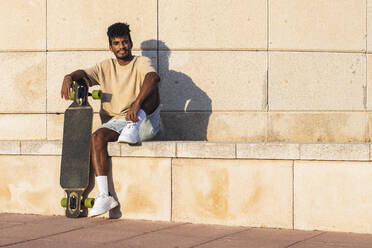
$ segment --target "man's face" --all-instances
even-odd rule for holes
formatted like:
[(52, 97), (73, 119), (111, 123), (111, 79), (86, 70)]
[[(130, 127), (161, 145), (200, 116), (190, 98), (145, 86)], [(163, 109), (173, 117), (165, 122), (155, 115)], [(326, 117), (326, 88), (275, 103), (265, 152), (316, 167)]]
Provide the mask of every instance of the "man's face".
[(132, 55), (131, 54), (132, 45), (130, 41), (128, 36), (127, 35), (123, 37), (116, 37), (111, 39), (110, 50), (113, 52), (117, 59), (122, 59), (124, 60), (128, 58), (131, 58)]

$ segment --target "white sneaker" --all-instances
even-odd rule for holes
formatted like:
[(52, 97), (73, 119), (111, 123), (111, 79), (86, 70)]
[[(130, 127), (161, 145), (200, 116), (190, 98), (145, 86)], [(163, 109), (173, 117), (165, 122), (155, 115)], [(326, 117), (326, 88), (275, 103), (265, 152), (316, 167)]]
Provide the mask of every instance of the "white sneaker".
[(118, 139), (118, 142), (123, 143), (135, 144), (140, 142), (139, 131), (139, 127), (138, 122), (128, 122), (126, 126), (123, 129)]
[(138, 113), (137, 114), (138, 122), (128, 122), (126, 126), (123, 129), (118, 139), (118, 142), (123, 143), (136, 144), (140, 142), (139, 132), (139, 128), (142, 122), (146, 117), (146, 114), (143, 109), (139, 109)]
[(118, 202), (111, 196), (106, 195), (102, 194), (99, 194), (95, 199), (93, 208), (91, 209), (89, 213), (89, 217), (92, 217), (97, 216), (103, 214), (119, 205), (118, 204)]

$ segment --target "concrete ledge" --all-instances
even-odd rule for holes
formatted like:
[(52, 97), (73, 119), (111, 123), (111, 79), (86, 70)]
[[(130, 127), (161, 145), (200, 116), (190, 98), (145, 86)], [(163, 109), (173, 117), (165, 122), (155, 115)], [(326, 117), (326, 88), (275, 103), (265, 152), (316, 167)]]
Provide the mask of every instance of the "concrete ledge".
[(301, 156), (300, 156), (302, 160), (332, 160), (363, 161), (368, 161), (370, 152), (370, 144), (349, 144), (345, 143), (341, 144), (317, 144), (301, 144), (300, 148)]
[(151, 157), (175, 157), (176, 153), (175, 143), (173, 142), (154, 142), (150, 141), (148, 142), (144, 142), (139, 146), (132, 146), (125, 144), (119, 144), (120, 146), (121, 156), (130, 156)]
[(300, 159), (300, 145), (293, 143), (238, 143), (236, 148), (237, 150), (237, 158), (244, 158), (265, 159)]
[(21, 141), (20, 148), (20, 153), (23, 155), (61, 155), (62, 153), (62, 141)]
[[(108, 148), (109, 155), (113, 157), (145, 157), (182, 158), (227, 159), (258, 159), (281, 160), (307, 160), (330, 161), (370, 161), (371, 157), (372, 143), (295, 143), (273, 142), (266, 142), (248, 143), (192, 141), (147, 141), (135, 146), (114, 142), (109, 143)], [(4, 140), (0, 142), (0, 155), (61, 155), (62, 149), (62, 141), (59, 140), (19, 141)]]
[(223, 159), (258, 159), (281, 160), (308, 160), (331, 161), (369, 161), (372, 147), (371, 143), (293, 143), (269, 142), (247, 143), (190, 141), (185, 142), (179, 141), (153, 141), (149, 142), (143, 142), (141, 146), (130, 146), (126, 144), (113, 143), (109, 145), (109, 154), (112, 156), (119, 156), (128, 157), (132, 156), (143, 157), (164, 157), (187, 158), (208, 158), (212, 159), (216, 158)]
[(8, 155), (16, 154), (20, 154), (20, 141), (0, 141), (0, 154), (10, 154)]
[(206, 142), (176, 142), (177, 152), (177, 157), (182, 158), (221, 158), (225, 159), (229, 158), (236, 158), (236, 147), (234, 143), (228, 143)]

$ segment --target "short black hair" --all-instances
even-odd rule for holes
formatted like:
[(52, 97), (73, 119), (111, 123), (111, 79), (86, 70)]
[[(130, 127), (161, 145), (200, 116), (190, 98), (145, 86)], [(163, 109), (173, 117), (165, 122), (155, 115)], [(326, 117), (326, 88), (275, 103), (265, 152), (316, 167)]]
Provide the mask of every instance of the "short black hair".
[(112, 39), (118, 37), (123, 37), (127, 35), (131, 44), (133, 44), (131, 39), (129, 25), (125, 23), (117, 22), (119, 23), (112, 24), (112, 25), (108, 27), (107, 34), (109, 41), (110, 47), (111, 45)]

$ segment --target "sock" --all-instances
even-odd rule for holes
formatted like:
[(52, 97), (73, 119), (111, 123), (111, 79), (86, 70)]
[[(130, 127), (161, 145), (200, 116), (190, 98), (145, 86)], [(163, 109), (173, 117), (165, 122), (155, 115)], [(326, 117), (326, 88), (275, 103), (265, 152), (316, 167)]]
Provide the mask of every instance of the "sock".
[(99, 194), (109, 195), (108, 192), (108, 183), (107, 176), (98, 176), (97, 175), (96, 180), (98, 186)]

